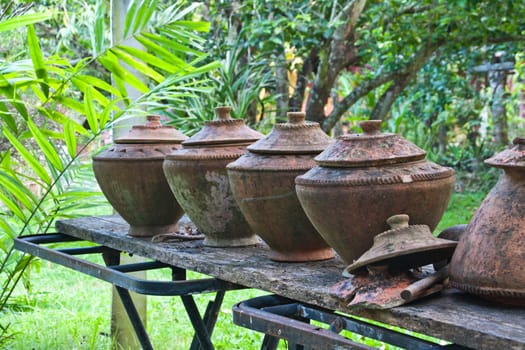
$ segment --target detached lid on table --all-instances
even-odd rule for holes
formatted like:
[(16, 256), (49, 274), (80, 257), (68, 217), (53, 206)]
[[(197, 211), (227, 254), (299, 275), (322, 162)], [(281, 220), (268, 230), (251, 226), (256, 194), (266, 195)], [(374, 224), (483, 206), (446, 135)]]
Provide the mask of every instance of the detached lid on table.
[(206, 121), (203, 128), (189, 139), (183, 142), (184, 146), (217, 145), (227, 145), (251, 143), (263, 137), (264, 135), (246, 126), (244, 120), (240, 119), (232, 119), (230, 115), (231, 107), (216, 107), (217, 119), (210, 121)]
[(268, 154), (317, 154), (323, 151), (333, 140), (321, 130), (319, 123), (307, 121), (305, 121), (305, 112), (287, 112), (288, 123), (277, 123), (269, 134), (262, 139), (249, 146), (248, 150), (255, 153)]
[(188, 137), (171, 126), (162, 125), (160, 121), (161, 116), (155, 115), (148, 115), (146, 124), (142, 125), (134, 125), (128, 133), (122, 137), (113, 141), (117, 144), (142, 144), (165, 143), (180, 143), (187, 139)]
[(319, 165), (325, 167), (342, 167), (347, 168), (376, 166), (403, 163), (424, 159), (426, 152), (414, 144), (396, 134), (380, 132), (381, 124), (382, 120), (370, 120), (360, 122), (360, 126), (364, 132), (363, 134), (350, 134), (340, 136), (334, 144), (329, 147), (314, 159)]
[(409, 216), (404, 214), (391, 216), (387, 221), (391, 229), (375, 236), (373, 246), (354, 262), (345, 269), (343, 275), (347, 276), (361, 272), (369, 265), (387, 265), (392, 268), (404, 270), (425, 265), (450, 258), (454, 252), (457, 242), (439, 238), (433, 236), (428, 225), (409, 225)]

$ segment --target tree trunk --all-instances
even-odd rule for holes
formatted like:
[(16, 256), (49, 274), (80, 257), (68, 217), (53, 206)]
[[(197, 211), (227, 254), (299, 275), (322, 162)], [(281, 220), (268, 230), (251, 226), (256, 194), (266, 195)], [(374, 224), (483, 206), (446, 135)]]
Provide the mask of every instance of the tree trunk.
[(356, 46), (354, 45), (356, 24), (359, 17), (365, 8), (366, 0), (355, 0), (346, 4), (334, 21), (339, 21), (343, 23), (335, 30), (333, 38), (329, 46), (321, 50), (319, 56), (319, 65), (315, 79), (313, 83), (307, 103), (306, 114), (306, 119), (322, 123), (324, 122), (325, 118), (324, 108), (327, 102), (334, 84), (341, 70), (358, 59)]
[(507, 75), (506, 71), (500, 70), (495, 70), (493, 71), (489, 71), (488, 76), (490, 86), (492, 90), (491, 113), (494, 127), (493, 134), (495, 142), (499, 146), (504, 146), (509, 143), (508, 136), (508, 129), (507, 118), (504, 94), (505, 92), (506, 79)]
[(313, 61), (315, 60), (316, 52), (312, 51), (309, 56), (304, 60), (303, 65), (300, 72), (297, 72), (297, 77), (294, 92), (292, 97), (289, 102), (289, 111), (301, 111), (305, 95), (307, 85), (308, 81), (308, 76), (312, 73), (313, 69)]
[(290, 96), (289, 95), (288, 66), (287, 68), (286, 56), (284, 46), (279, 53), (275, 61), (276, 90), (276, 122), (286, 122), (286, 113), (288, 112)]

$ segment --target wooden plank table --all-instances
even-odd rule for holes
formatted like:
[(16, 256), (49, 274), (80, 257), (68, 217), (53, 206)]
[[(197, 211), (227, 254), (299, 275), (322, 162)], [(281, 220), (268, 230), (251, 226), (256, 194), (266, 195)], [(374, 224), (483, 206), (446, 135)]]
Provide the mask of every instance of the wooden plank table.
[(474, 297), (457, 290), (448, 290), (440, 295), (388, 310), (367, 310), (356, 312), (351, 311), (329, 295), (328, 288), (345, 278), (340, 274), (346, 265), (338, 259), (321, 262), (297, 263), (280, 263), (269, 260), (267, 247), (263, 244), (251, 247), (239, 248), (214, 248), (202, 246), (202, 240), (188, 241), (151, 242), (150, 238), (127, 237), (128, 225), (119, 216), (82, 218), (60, 221), (56, 225), (59, 232), (103, 245), (107, 247), (153, 259), (177, 267), (198, 272), (241, 285), (274, 293), (288, 298), (333, 310), (354, 314), (442, 339), (461, 345), (477, 349), (525, 349), (525, 309), (498, 305)]

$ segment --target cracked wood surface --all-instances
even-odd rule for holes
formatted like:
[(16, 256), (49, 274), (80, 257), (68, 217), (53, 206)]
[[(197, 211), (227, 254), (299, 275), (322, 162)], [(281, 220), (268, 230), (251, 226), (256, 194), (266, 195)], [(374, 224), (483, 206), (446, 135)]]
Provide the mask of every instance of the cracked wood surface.
[(326, 261), (302, 263), (284, 263), (271, 261), (268, 257), (268, 248), (262, 243), (252, 247), (236, 248), (211, 248), (202, 245), (202, 240), (186, 241), (151, 242), (151, 238), (140, 238), (127, 236), (128, 226), (119, 216), (71, 219), (57, 222), (58, 231), (78, 238), (94, 242), (115, 249), (149, 258), (182, 268), (198, 272), (245, 286), (270, 292), (303, 302), (342, 312), (355, 314), (375, 320), (432, 336), (476, 349), (525, 349), (525, 309), (498, 305), (477, 298), (453, 289), (432, 297), (388, 310), (364, 310), (357, 312), (352, 312), (337, 300), (330, 296), (328, 290), (334, 284), (344, 279), (341, 273), (345, 266), (344, 262), (338, 258)]

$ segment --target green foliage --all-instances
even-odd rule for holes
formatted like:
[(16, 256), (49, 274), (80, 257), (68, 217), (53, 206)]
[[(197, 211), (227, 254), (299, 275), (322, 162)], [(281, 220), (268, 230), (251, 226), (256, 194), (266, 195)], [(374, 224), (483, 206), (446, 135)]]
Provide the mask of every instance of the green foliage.
[[(128, 12), (126, 32), (145, 45), (143, 51), (124, 44), (108, 46), (104, 34), (105, 26), (103, 2), (98, 1), (95, 11), (96, 24), (93, 28), (93, 51), (99, 55), (81, 60), (74, 64), (59, 56), (47, 56), (43, 49), (36, 29), (31, 23), (27, 27), (27, 47), (30, 60), (0, 61), (0, 112), (2, 131), (0, 157), (0, 257), (3, 261), (0, 266), (2, 289), (0, 295), (0, 311), (5, 307), (20, 280), (26, 288), (30, 288), (27, 266), (34, 260), (12, 249), (12, 241), (15, 236), (53, 231), (53, 224), (57, 219), (87, 215), (89, 208), (110, 208), (101, 193), (96, 189), (90, 163), (92, 154), (101, 146), (101, 138), (117, 120), (133, 115), (148, 113), (165, 108), (158, 101), (179, 101), (201, 90), (206, 80), (201, 77), (219, 65), (213, 62), (205, 63), (205, 55), (198, 50), (202, 41), (195, 33), (206, 30), (206, 24), (186, 21), (186, 16), (195, 6), (185, 9), (177, 2), (160, 15), (150, 9), (160, 6), (157, 0), (148, 1), (148, 9), (136, 5), (141, 1), (133, 1), (131, 5), (135, 10)], [(90, 73), (91, 66), (99, 61), (116, 79), (116, 87)], [(28, 13), (23, 15), (22, 24), (45, 20), (50, 16), (43, 14), (38, 16)], [(131, 100), (125, 83), (142, 92), (137, 99)], [(0, 31), (13, 29), (13, 22), (9, 19), (0, 21)], [(146, 77), (145, 82), (137, 78), (137, 72)], [(170, 33), (170, 41), (161, 33)]]
[(191, 135), (198, 131), (206, 120), (212, 120), (214, 116), (214, 108), (218, 106), (232, 106), (232, 118), (246, 118), (255, 101), (259, 108), (258, 115), (264, 114), (264, 109), (271, 98), (259, 95), (272, 84), (273, 79), (271, 71), (267, 70), (268, 60), (261, 59), (248, 63), (242, 61), (244, 56), (245, 50), (235, 47), (225, 53), (226, 57), (220, 61), (220, 67), (215, 71), (210, 73), (206, 89), (196, 92), (196, 96), (187, 98), (183, 104), (171, 103), (167, 115), (170, 119), (169, 123), (186, 134)]

